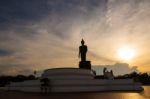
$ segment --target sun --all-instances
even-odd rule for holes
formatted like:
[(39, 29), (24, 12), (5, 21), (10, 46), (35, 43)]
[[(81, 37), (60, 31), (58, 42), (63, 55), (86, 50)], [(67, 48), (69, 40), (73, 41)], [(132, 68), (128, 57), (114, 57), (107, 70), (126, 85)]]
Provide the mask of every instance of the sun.
[(128, 60), (128, 61), (134, 58), (135, 54), (135, 52), (133, 48), (127, 47), (123, 47), (118, 50), (118, 55), (120, 59), (124, 60)]

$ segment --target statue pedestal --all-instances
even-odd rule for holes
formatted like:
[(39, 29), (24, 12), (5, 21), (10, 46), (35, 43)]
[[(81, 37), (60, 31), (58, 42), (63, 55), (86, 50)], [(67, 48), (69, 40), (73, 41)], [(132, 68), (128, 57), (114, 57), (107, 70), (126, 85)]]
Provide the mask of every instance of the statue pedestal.
[(79, 64), (79, 68), (82, 69), (91, 69), (91, 61), (80, 61)]

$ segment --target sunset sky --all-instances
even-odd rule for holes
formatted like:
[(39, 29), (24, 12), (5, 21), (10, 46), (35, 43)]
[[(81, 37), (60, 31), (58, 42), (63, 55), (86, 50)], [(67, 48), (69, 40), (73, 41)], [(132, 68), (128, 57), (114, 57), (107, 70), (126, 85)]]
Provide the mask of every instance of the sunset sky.
[[(40, 71), (48, 68), (65, 67), (78, 67), (78, 63), (80, 60), (78, 57), (78, 48), (80, 44), (81, 39), (84, 37), (85, 43), (88, 47), (88, 53), (87, 58), (92, 62), (92, 66), (105, 65), (109, 65), (117, 63), (128, 63), (131, 68), (136, 66), (140, 72), (150, 72), (150, 0), (0, 0), (0, 74), (13, 74), (30, 73), (35, 70)], [(126, 53), (124, 50), (128, 50), (129, 49), (128, 53), (134, 54), (132, 58), (126, 59), (127, 58), (118, 55)]]

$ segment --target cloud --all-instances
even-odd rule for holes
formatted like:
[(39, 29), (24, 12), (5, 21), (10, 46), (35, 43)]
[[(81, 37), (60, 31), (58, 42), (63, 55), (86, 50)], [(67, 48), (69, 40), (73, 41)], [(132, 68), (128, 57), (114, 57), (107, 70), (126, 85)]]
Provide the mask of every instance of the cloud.
[(0, 55), (1, 57), (5, 56), (9, 56), (13, 55), (14, 52), (12, 51), (1, 49), (0, 50)]
[[(15, 75), (19, 73), (21, 74), (21, 71), (26, 71), (27, 69), (25, 64), (16, 64), (8, 63), (2, 64), (1, 62), (0, 66), (1, 70), (0, 68), (0, 75)], [(32, 73), (30, 72), (26, 72), (26, 74)], [(31, 72), (31, 69), (30, 70)]]
[(16, 23), (20, 21), (24, 23), (27, 22), (38, 20), (39, 20), (46, 15), (48, 14), (46, 13), (50, 12), (50, 9), (47, 7), (49, 6), (47, 2), (48, 1), (32, 0), (22, 1), (18, 0), (12, 1), (14, 0), (4, 0), (6, 1), (1, 1), (0, 5), (1, 7), (0, 6), (1, 18), (0, 16), (1, 22), (8, 23), (14, 23), (12, 22)]
[[(0, 61), (4, 64), (23, 64), (19, 68), (27, 70), (34, 70), (36, 67), (39, 71), (47, 68), (60, 67), (64, 66), (67, 67), (73, 66), (78, 68), (78, 63), (79, 59), (77, 58), (78, 52), (78, 47), (80, 44), (81, 37), (85, 39), (85, 43), (87, 44), (89, 48), (88, 59), (91, 60), (93, 65), (98, 64), (113, 64), (119, 61), (116, 57), (116, 51), (120, 46), (125, 45), (130, 45), (134, 48), (138, 50), (138, 54), (136, 59), (130, 64), (141, 65), (148, 62), (148, 57), (145, 56), (149, 53), (149, 27), (149, 12), (150, 8), (149, 6), (150, 2), (147, 0), (127, 0), (123, 1), (117, 0), (63, 0), (42, 0), (27, 0), (25, 1), (15, 0), (4, 1), (0, 1), (0, 14), (1, 12), (0, 21), (0, 48), (4, 49), (5, 51), (0, 52), (6, 55), (10, 55), (12, 57), (4, 57), (0, 56)], [(22, 68), (25, 64), (26, 68)], [(9, 68), (12, 66), (5, 66)]]

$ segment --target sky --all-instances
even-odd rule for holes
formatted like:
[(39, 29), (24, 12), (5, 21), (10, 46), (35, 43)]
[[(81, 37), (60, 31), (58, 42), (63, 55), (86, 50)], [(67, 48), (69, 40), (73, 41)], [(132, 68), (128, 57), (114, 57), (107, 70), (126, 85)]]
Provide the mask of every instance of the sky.
[[(78, 67), (78, 63), (80, 60), (78, 57), (78, 48), (79, 48), (81, 39), (84, 37), (85, 43), (88, 47), (87, 59), (91, 61), (92, 66), (111, 65), (118, 63), (128, 63), (128, 70), (135, 68), (140, 72), (150, 72), (150, 49), (150, 35), (149, 31), (150, 27), (150, 0), (0, 0), (0, 75), (5, 74), (28, 74), (34, 71), (40, 71), (48, 68), (67, 67)], [(117, 54), (119, 49), (125, 46), (127, 46), (135, 51), (135, 55), (133, 59), (127, 61), (119, 58)], [(120, 68), (116, 66), (117, 70)]]

